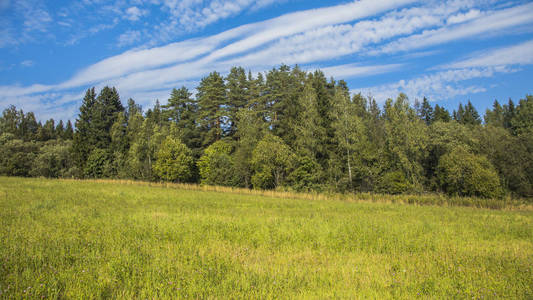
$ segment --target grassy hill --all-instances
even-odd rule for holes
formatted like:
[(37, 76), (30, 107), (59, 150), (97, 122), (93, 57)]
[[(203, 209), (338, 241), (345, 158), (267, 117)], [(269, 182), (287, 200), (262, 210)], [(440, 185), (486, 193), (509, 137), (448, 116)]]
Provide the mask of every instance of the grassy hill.
[(495, 210), (465, 207), (417, 206), (403, 204), (279, 198), (259, 195), (201, 191), (112, 182), (8, 178), (0, 176), (0, 298), (172, 298), (468, 298), (533, 298), (533, 215), (531, 210)]

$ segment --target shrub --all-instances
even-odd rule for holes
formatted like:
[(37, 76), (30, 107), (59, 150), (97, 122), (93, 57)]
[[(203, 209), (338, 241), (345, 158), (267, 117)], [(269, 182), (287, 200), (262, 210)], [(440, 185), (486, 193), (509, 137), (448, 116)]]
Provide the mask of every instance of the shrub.
[(177, 182), (187, 182), (193, 177), (193, 166), (194, 162), (191, 154), (191, 150), (188, 148), (178, 139), (168, 136), (163, 142), (156, 156), (157, 160), (154, 166), (155, 173), (163, 180)]
[(223, 185), (227, 186), (236, 184), (234, 178), (235, 176), (233, 160), (231, 156), (232, 147), (229, 143), (222, 141), (217, 141), (204, 150), (204, 153), (197, 163), (202, 183), (212, 185)]
[(503, 194), (498, 175), (494, 168), (486, 157), (473, 154), (468, 151), (463, 147), (456, 147), (450, 152), (441, 157), (437, 169), (437, 176), (441, 189), (449, 195), (468, 196), (473, 196), (487, 198), (492, 198), (501, 197)]
[(378, 190), (380, 193), (395, 194), (401, 194), (410, 191), (412, 188), (412, 186), (407, 179), (404, 174), (400, 171), (391, 171), (384, 174), (381, 179), (379, 183)]
[(102, 178), (106, 176), (106, 170), (110, 159), (109, 154), (106, 150), (102, 149), (96, 148), (89, 154), (84, 170), (84, 176), (88, 178)]

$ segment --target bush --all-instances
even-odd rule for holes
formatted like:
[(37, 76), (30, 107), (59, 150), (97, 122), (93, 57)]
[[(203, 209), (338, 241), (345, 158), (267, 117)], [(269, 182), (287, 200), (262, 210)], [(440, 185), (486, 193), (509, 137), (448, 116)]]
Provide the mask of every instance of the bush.
[(320, 185), (323, 178), (323, 172), (320, 165), (316, 161), (316, 160), (306, 155), (297, 157), (298, 163), (298, 167), (292, 171), (289, 175), (288, 180), (292, 188), (299, 192), (304, 192), (322, 190)]
[(35, 158), (39, 148), (38, 142), (25, 142), (19, 139), (14, 139), (13, 135), (4, 133), (0, 137), (0, 174), (11, 176), (29, 176)]
[(192, 179), (193, 173), (193, 165), (194, 163), (190, 148), (188, 148), (178, 139), (168, 136), (163, 142), (156, 156), (157, 160), (154, 166), (155, 173), (163, 180), (177, 182), (186, 182)]
[(470, 153), (463, 147), (456, 147), (450, 152), (441, 157), (437, 169), (437, 176), (441, 189), (449, 195), (466, 196), (472, 196), (486, 198), (500, 198), (503, 194), (498, 175), (494, 168), (486, 157)]
[(404, 174), (400, 171), (391, 171), (384, 174), (381, 179), (378, 186), (378, 192), (382, 193), (391, 194), (400, 194), (405, 193), (412, 190), (412, 186), (407, 179)]
[(251, 163), (255, 172), (255, 173), (252, 177), (252, 183), (254, 188), (267, 189), (277, 188), (283, 186), (286, 182), (286, 176), (289, 172), (294, 160), (294, 155), (289, 147), (279, 137), (269, 134), (267, 134), (258, 144), (254, 150), (253, 150)]
[(108, 166), (110, 162), (110, 156), (107, 151), (102, 149), (96, 148), (89, 154), (84, 170), (84, 176), (88, 178), (101, 178), (106, 177), (107, 173)]
[(39, 153), (35, 159), (30, 172), (32, 176), (40, 176), (52, 178), (65, 177), (69, 177), (71, 174), (70, 169), (73, 165), (70, 152), (71, 142), (60, 142), (53, 140), (48, 142), (43, 146), (40, 149)]
[(212, 185), (221, 185), (228, 186), (236, 184), (233, 160), (231, 156), (232, 147), (229, 143), (222, 141), (217, 141), (204, 150), (204, 153), (197, 163), (202, 183)]

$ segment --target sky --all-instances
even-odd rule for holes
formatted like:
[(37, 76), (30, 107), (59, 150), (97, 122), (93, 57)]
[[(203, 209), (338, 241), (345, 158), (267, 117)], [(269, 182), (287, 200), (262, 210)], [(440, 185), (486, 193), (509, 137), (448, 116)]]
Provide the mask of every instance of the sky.
[(351, 92), (373, 97), (380, 103), (403, 92), (413, 101), (427, 97), (432, 104), (439, 104), (451, 110), (470, 100), (482, 115), (495, 99), (506, 103), (510, 97), (516, 101), (533, 92), (533, 1), (455, 0), (369, 0), (347, 1), (283, 0), (109, 0), (0, 0), (0, 110), (14, 104), (18, 109), (35, 112), (38, 119), (75, 120), (85, 91), (91, 87), (116, 86), (124, 104), (130, 96), (147, 110), (158, 100), (165, 104), (172, 89), (184, 86), (193, 90), (202, 78), (215, 70), (225, 75), (234, 66), (241, 66), (254, 73), (267, 71), (282, 64), (297, 65), (308, 72), (319, 68), (329, 77), (347, 82)]

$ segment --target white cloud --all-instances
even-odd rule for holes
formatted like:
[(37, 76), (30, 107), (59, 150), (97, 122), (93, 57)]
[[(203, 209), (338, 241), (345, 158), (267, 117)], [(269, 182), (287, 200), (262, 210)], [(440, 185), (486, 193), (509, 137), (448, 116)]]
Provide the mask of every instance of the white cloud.
[(37, 4), (31, 1), (22, 0), (16, 2), (17, 10), (21, 12), (24, 16), (23, 24), (26, 31), (38, 31), (43, 32), (47, 31), (48, 24), (52, 21), (50, 14), (45, 10), (43, 6)]
[(57, 24), (65, 27), (72, 27), (72, 25), (70, 23), (61, 21), (58, 21)]
[[(343, 5), (289, 14), (262, 22), (244, 25), (210, 37), (183, 41), (156, 48), (128, 51), (120, 55), (109, 58), (93, 65), (82, 71), (66, 82), (60, 85), (63, 89), (113, 78), (119, 78), (128, 74), (128, 82), (133, 78), (139, 78), (141, 86), (146, 82), (157, 81), (149, 78), (156, 77), (160, 83), (171, 82), (177, 79), (181, 80), (189, 78), (198, 71), (188, 71), (189, 64), (183, 66), (179, 64), (191, 59), (197, 58), (195, 66), (204, 73), (214, 69), (215, 65), (229, 66), (234, 63), (231, 61), (214, 63), (217, 59), (247, 51), (278, 38), (325, 25), (343, 22), (394, 8), (410, 0), (394, 1), (387, 3), (381, 2), (375, 5), (368, 0), (347, 6)], [(173, 64), (177, 65), (160, 69), (160, 76), (149, 70), (153, 68)], [(219, 48), (223, 43), (243, 36), (245, 37), (224, 47)], [(171, 78), (166, 78), (161, 74), (167, 74)], [(142, 72), (136, 75), (131, 72)], [(282, 61), (270, 61), (276, 63)], [(247, 62), (242, 60), (241, 64)]]
[(254, 2), (256, 3), (252, 5), (251, 10), (253, 11), (269, 6), (273, 4), (277, 4), (278, 5), (282, 3), (289, 1), (287, 0), (257, 0)]
[(394, 98), (400, 93), (404, 93), (412, 100), (426, 97), (432, 101), (449, 99), (457, 96), (477, 93), (486, 91), (485, 87), (473, 85), (465, 86), (460, 82), (478, 78), (487, 78), (492, 77), (498, 73), (508, 73), (517, 71), (506, 67), (486, 67), (482, 68), (468, 68), (453, 70), (448, 70), (418, 77), (408, 80), (403, 80), (393, 83), (366, 88), (355, 89), (354, 92), (360, 92), (365, 95), (370, 94), (379, 102), (383, 102), (389, 98)]
[(460, 13), (450, 16), (447, 21), (447, 24), (456, 24), (465, 22), (476, 18), (480, 16), (481, 12), (477, 9), (473, 9), (465, 13)]
[(247, 51), (269, 42), (285, 37), (315, 29), (320, 27), (349, 22), (377, 14), (414, 2), (414, 0), (390, 0), (384, 1), (363, 0), (347, 4), (317, 9), (303, 11), (287, 14), (267, 21), (254, 24), (253, 25), (259, 29), (252, 35), (229, 45), (217, 51), (210, 56), (209, 59), (218, 59), (227, 56)]
[(276, 3), (284, 2), (285, 0), (278, 1), (268, 0), (212, 0), (208, 1), (196, 0), (152, 0), (153, 3), (162, 5), (166, 11), (170, 14), (170, 18), (163, 21), (154, 28), (154, 31), (152, 44), (168, 41), (181, 33), (195, 31), (229, 17), (235, 16), (247, 10), (257, 10)]
[(133, 6), (126, 9), (126, 13), (125, 18), (131, 21), (137, 21), (142, 17), (148, 13), (148, 11), (137, 8), (139, 7)]
[(462, 82), (478, 78), (489, 78), (499, 74), (511, 73), (519, 70), (512, 66), (519, 65), (533, 65), (533, 39), (516, 45), (493, 49), (487, 51), (474, 53), (467, 58), (453, 63), (436, 67), (442, 71), (408, 80), (401, 80), (397, 82), (368, 88), (358, 89), (364, 94), (370, 94), (379, 101), (383, 101), (389, 98), (393, 98), (402, 92), (408, 95), (411, 100), (416, 99), (420, 99), (425, 96), (432, 100), (442, 100), (456, 97), (462, 95), (467, 95), (486, 91), (485, 87), (473, 85), (461, 85)]
[(480, 67), (502, 66), (511, 65), (522, 65), (533, 64), (533, 39), (520, 44), (479, 53), (475, 53), (468, 58), (442, 67), (443, 68), (457, 68)]
[(35, 64), (34, 61), (30, 60), (25, 60), (20, 63), (22, 65), (20, 66), (26, 67), (30, 67), (34, 65)]
[(265, 49), (235, 59), (233, 63), (258, 64), (265, 61), (278, 61), (290, 64), (311, 62), (321, 60), (325, 60), (363, 51), (366, 46), (379, 43), (394, 37), (412, 33), (423, 28), (442, 25), (448, 13), (443, 11), (442, 7), (424, 8), (417, 7), (390, 13), (376, 20), (366, 20), (358, 22), (352, 25), (348, 24), (321, 27), (288, 37), (279, 40)]
[(120, 21), (116, 18), (114, 19), (113, 19), (112, 23), (104, 23), (95, 25), (87, 29), (77, 32), (66, 42), (66, 45), (72, 45), (76, 44), (81, 40), (87, 37), (92, 36), (102, 31), (103, 31), (114, 28), (119, 22)]
[(118, 47), (128, 46), (129, 45), (133, 44), (141, 39), (141, 34), (139, 31), (133, 30), (129, 30), (119, 36), (118, 41)]
[(480, 14), (480, 17), (474, 19), (468, 22), (453, 26), (446, 26), (436, 29), (430, 29), (418, 34), (396, 40), (386, 45), (372, 54), (387, 53), (394, 53), (427, 47), (475, 36), (476, 37), (482, 34), (489, 34), (516, 26), (533, 23), (533, 3), (528, 4), (522, 5), (497, 11), (489, 12), (485, 14)]
[(36, 40), (36, 37), (45, 35), (52, 36), (48, 29), (53, 20), (51, 16), (46, 9), (44, 2), (36, 0), (19, 0), (12, 3), (10, 1), (0, 0), (0, 12), (2, 12), (0, 19), (0, 48), (9, 46), (22, 44)]
[(366, 66), (358, 64), (344, 64), (330, 67), (322, 68), (321, 69), (327, 77), (342, 78), (346, 79), (347, 78), (369, 76), (392, 72), (397, 70), (403, 66), (402, 64), (376, 65), (368, 65)]
[[(291, 13), (265, 21), (243, 25), (215, 35), (173, 43), (161, 47), (133, 49), (112, 57), (107, 58), (80, 71), (69, 79), (56, 85), (0, 86), (0, 94), (10, 99), (34, 97), (33, 102), (41, 95), (47, 100), (38, 103), (48, 108), (55, 107), (62, 94), (69, 94), (93, 84), (99, 87), (106, 85), (116, 86), (124, 98), (132, 97), (142, 104), (156, 99), (166, 99), (171, 88), (187, 83), (191, 88), (197, 80), (211, 71), (217, 70), (223, 73), (236, 64), (254, 70), (266, 70), (280, 63), (320, 65), (318, 62), (354, 55), (351, 63), (321, 69), (329, 76), (343, 78), (381, 74), (396, 71), (406, 64), (399, 64), (393, 57), (384, 64), (371, 65), (359, 62), (372, 54), (393, 53), (451, 41), (488, 31), (481, 26), (490, 22), (490, 30), (510, 29), (514, 26), (532, 23), (531, 18), (524, 18), (533, 8), (530, 4), (488, 12), (476, 9), (474, 0), (451, 0), (445, 3), (435, 2), (404, 6), (417, 2), (413, 0), (396, 0), (378, 1), (363, 0), (335, 6)], [(504, 61), (505, 56), (529, 51), (529, 46), (498, 55), (501, 65), (485, 65), (470, 58), (456, 63), (456, 70), (446, 70), (404, 81), (363, 89), (380, 96), (395, 97), (401, 90), (414, 98), (426, 95), (435, 99), (482, 91), (483, 87), (468, 85), (462, 86), (463, 81), (514, 71), (506, 67), (510, 61)], [(209, 5), (221, 5), (220, 9), (230, 13), (238, 13), (239, 7), (249, 7), (261, 1), (242, 0), (233, 4), (222, 1), (211, 1)], [(199, 0), (165, 0), (165, 5), (187, 10), (201, 4)], [(129, 30), (118, 38), (119, 46), (132, 44), (140, 40), (140, 30)], [(493, 62), (497, 54), (487, 51)], [(396, 43), (400, 47), (384, 51)], [(90, 33), (105, 29), (95, 27)], [(209, 8), (203, 14), (207, 15), (213, 13)]]

